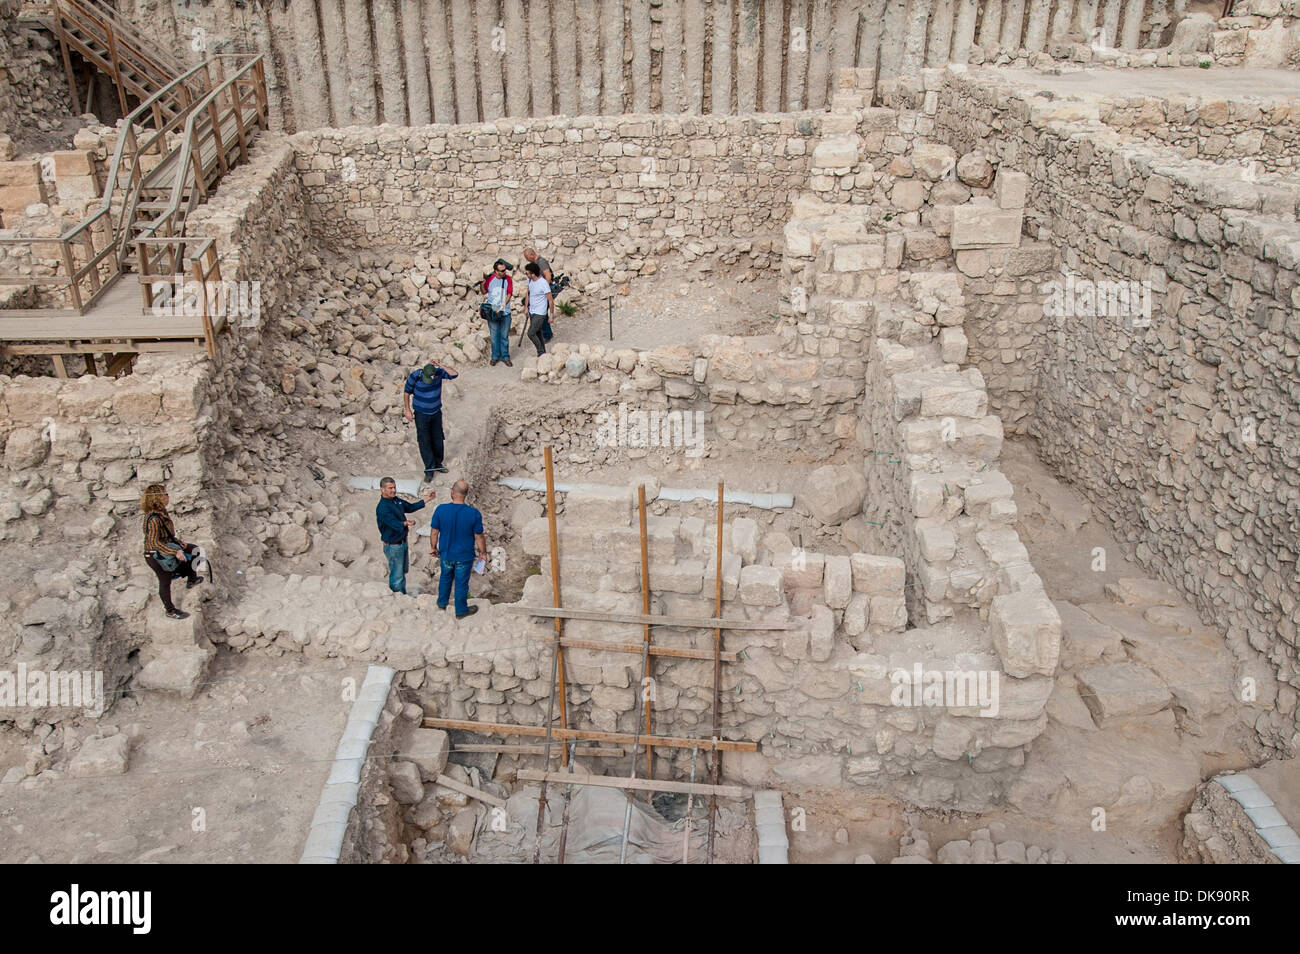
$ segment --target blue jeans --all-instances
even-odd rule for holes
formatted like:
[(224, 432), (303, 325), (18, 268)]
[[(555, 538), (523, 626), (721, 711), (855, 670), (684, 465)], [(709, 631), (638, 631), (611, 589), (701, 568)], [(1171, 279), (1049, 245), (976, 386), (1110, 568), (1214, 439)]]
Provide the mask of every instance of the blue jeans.
[(440, 608), (446, 608), (452, 590), (453, 578), (455, 584), (454, 597), (456, 615), (464, 615), (468, 609), (468, 598), (469, 582), (473, 561), (450, 562), (440, 557), (440, 568), (439, 589), (437, 603)]
[(408, 549), (408, 543), (398, 544), (383, 544), (383, 550), (389, 567), (389, 586), (391, 591), (406, 594), (405, 575), (409, 568)]
[(550, 341), (554, 336), (548, 316), (542, 327), (542, 337), (544, 341)]
[(507, 312), (503, 318), (499, 320), (488, 319), (487, 323), (489, 328), (491, 347), (490, 360), (509, 360), (509, 335), (511, 320), (510, 314)]

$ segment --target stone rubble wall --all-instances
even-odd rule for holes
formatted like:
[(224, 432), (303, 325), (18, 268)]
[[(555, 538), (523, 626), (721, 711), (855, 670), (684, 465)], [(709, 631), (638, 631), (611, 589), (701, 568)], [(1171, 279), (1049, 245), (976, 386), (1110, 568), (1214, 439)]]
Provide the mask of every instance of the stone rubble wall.
[(293, 0), (251, 7), (240, 0), (213, 0), (179, 6), (155, 0), (121, 0), (117, 7), (183, 60), (195, 60), (205, 52), (256, 50), (267, 55), (274, 124), (291, 130), (376, 124), (474, 123), (502, 118), (661, 112), (735, 114), (821, 109), (835, 98), (832, 80), (837, 70), (854, 66), (884, 81), (948, 63), (1023, 62), (1050, 55), (1084, 61), (1125, 56), (1157, 58), (1152, 49), (1169, 41), (1187, 6), (1180, 0), (1129, 0), (1067, 7), (1044, 0), (923, 0), (845, 0), (834, 4), (805, 0), (493, 0)]
[(0, 0), (0, 161), (12, 158), (7, 152), (35, 135), (54, 132), (60, 128), (59, 119), (80, 112), (80, 108), (70, 101), (62, 65), (57, 59), (57, 42), (48, 32), (19, 21), (20, 0)]
[(1101, 99), (1098, 120), (1134, 138), (1155, 140), (1175, 147), (1184, 158), (1204, 158), (1213, 162), (1236, 160), (1243, 164), (1257, 163), (1256, 173), (1294, 174), (1300, 152), (1300, 106), (1292, 99), (1279, 96), (1226, 99), (1216, 94), (1154, 96)]
[(1218, 64), (1264, 68), (1300, 68), (1300, 5), (1293, 0), (1238, 0), (1232, 6), (1230, 15), (1218, 20), (1210, 34), (1209, 46)]
[[(1296, 225), (1297, 185), (1272, 177), (1255, 182), (1150, 142), (1127, 142), (1097, 119), (1096, 105), (1059, 99), (1050, 103), (986, 77), (949, 76), (942, 92), (944, 134), (958, 149), (980, 144), (992, 157), (1030, 174), (1030, 227), (1061, 246), (1064, 265), (1083, 278), (1152, 282), (1153, 314), (1150, 328), (1134, 327), (1131, 317), (1039, 317), (1024, 309), (1021, 332), (1035, 343), (1022, 349), (1006, 336), (980, 342), (987, 354), (1008, 350), (1039, 370), (1037, 380), (1019, 379), (1034, 390), (1027, 428), (1047, 463), (1081, 489), (1145, 568), (1173, 583), (1224, 632), (1238, 656), (1250, 654), (1244, 643), (1269, 656), (1282, 681), (1300, 686), (1295, 647), (1300, 636), (1300, 605), (1294, 595), (1300, 548), (1296, 515), (1300, 502), (1296, 359), (1300, 340), (1292, 317), (1299, 302), (1300, 230)], [(1281, 746), (1293, 735), (1294, 692), (1258, 729)]]
[(1258, 833), (1255, 825), (1241, 805), (1215, 780), (1211, 779), (1200, 786), (1183, 822), (1183, 838), (1178, 847), (1180, 859), (1185, 863), (1218, 864), (1277, 864), (1282, 862)]
[[(776, 237), (783, 223), (790, 194), (807, 180), (806, 141), (819, 133), (820, 116), (797, 114), (743, 118), (669, 118), (654, 116), (509, 121), (460, 127), (360, 128), (301, 134), (293, 138), (313, 229), (324, 246), (342, 249), (394, 246), (429, 255), (450, 247), (459, 258), (494, 257), (503, 246), (535, 244), (551, 258), (565, 254), (564, 266), (585, 291), (598, 291), (618, 270), (636, 275), (647, 257), (674, 249), (701, 252), (700, 243), (708, 239), (738, 246)], [(426, 276), (432, 302), (458, 278), (442, 269)], [(624, 261), (609, 260), (616, 236), (637, 241), (637, 252)]]

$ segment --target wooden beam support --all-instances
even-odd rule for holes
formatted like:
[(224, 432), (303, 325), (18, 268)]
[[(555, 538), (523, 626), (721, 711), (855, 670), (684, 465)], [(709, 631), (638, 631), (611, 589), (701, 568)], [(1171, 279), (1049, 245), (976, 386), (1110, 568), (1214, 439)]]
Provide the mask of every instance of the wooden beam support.
[[(500, 735), (517, 735), (540, 738), (545, 737), (548, 729), (544, 726), (534, 726), (429, 717), (425, 717), (421, 723), (425, 727), (462, 730)], [(728, 751), (756, 752), (759, 746), (754, 742), (661, 736), (643, 736), (642, 741), (658, 747)], [(584, 729), (552, 727), (552, 738), (629, 745), (633, 744), (633, 734)]]
[(750, 798), (750, 790), (740, 786), (717, 785), (636, 778), (584, 775), (533, 770), (520, 770), (516, 777), (521, 781), (547, 781), (559, 784), (570, 784), (629, 790), (701, 794), (739, 799)]
[(443, 773), (436, 777), (436, 784), (481, 801), (492, 806), (504, 808), (506, 804), (505, 800), (453, 779)]
[(685, 628), (719, 629), (733, 631), (783, 631), (797, 628), (793, 620), (771, 621), (761, 621), (657, 615), (609, 613), (601, 611), (555, 607), (551, 608), (507, 604), (502, 607), (509, 612), (540, 617), (549, 617), (630, 624), (644, 624)]
[[(464, 753), (478, 753), (520, 755), (541, 755), (545, 753), (545, 745), (495, 743), (467, 743), (453, 746), (450, 750), (451, 754)], [(626, 753), (626, 749), (619, 746), (605, 747), (593, 746), (575, 748), (574, 755), (588, 757), (623, 757)], [(558, 758), (561, 753), (557, 750), (551, 753), (551, 758)]]
[[(644, 649), (644, 645), (632, 643), (609, 643), (596, 640), (586, 640), (564, 636), (562, 646), (569, 648), (626, 653), (640, 655)], [(711, 661), (714, 657), (713, 650), (700, 650), (668, 647), (651, 644), (649, 651), (650, 655), (671, 658)], [(725, 662), (739, 662), (739, 654), (735, 652), (724, 652), (720, 655)]]

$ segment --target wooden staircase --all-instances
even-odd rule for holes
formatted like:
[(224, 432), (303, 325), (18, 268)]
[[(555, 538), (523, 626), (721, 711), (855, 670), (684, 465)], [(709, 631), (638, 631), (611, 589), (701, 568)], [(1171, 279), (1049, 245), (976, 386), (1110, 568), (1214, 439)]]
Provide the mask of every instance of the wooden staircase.
[[(99, 208), (58, 238), (0, 237), (0, 245), (18, 246), (29, 261), (47, 263), (39, 275), (0, 274), (0, 285), (29, 286), (34, 294), (51, 287), (66, 290), (66, 304), (46, 308), (0, 310), (0, 355), (45, 354), (53, 356), (57, 374), (65, 374), (64, 355), (85, 355), (88, 370), (95, 370), (94, 354), (108, 354), (110, 367), (123, 366), (123, 356), (149, 350), (171, 351), (199, 347), (216, 357), (215, 335), (231, 328), (221, 308), (219, 257), (213, 239), (185, 235), (186, 215), (206, 199), (227, 171), (247, 160), (256, 133), (268, 127), (268, 101), (262, 56), (235, 54), (217, 56), (187, 70), (143, 40), (135, 29), (99, 0), (53, 0), (41, 19), (59, 38), (74, 99), (76, 92), (71, 50), (114, 80), (124, 113), (129, 100), (138, 102), (122, 122)], [(173, 308), (181, 296), (178, 282), (194, 282), (199, 288), (197, 310)], [(35, 251), (58, 247), (58, 257)], [(170, 289), (159, 301), (154, 286)]]

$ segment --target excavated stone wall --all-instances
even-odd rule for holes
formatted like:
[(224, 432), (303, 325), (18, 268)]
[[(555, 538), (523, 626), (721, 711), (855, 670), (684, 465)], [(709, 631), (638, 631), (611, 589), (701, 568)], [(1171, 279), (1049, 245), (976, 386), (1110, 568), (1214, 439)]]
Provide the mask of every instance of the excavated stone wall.
[[(1297, 186), (1277, 177), (1254, 182), (1151, 143), (1123, 142), (1086, 103), (1032, 99), (988, 77), (950, 76), (940, 94), (942, 131), (959, 149), (979, 143), (1002, 163), (1029, 173), (1031, 225), (1060, 246), (1065, 267), (1090, 280), (1149, 281), (1154, 304), (1149, 325), (1113, 315), (1090, 317), (1022, 313), (1032, 343), (1019, 347), (1009, 336), (979, 342), (983, 354), (1010, 348), (1040, 368), (1037, 378), (1019, 378), (1035, 408), (1027, 428), (1047, 462), (1084, 493), (1133, 549), (1139, 562), (1176, 585), (1237, 644), (1247, 643), (1270, 657), (1282, 681), (1297, 685), (1296, 644), (1300, 634), (1300, 606), (1295, 597), (1300, 525), (1297, 365), (1300, 337), (1294, 318), (1297, 301)], [(1279, 700), (1278, 725), (1260, 725), (1264, 736), (1284, 746), (1292, 734), (1297, 693), (1287, 690)]]

